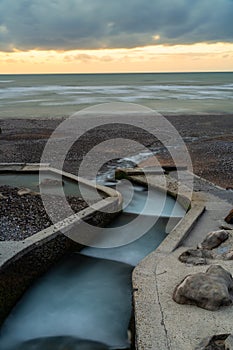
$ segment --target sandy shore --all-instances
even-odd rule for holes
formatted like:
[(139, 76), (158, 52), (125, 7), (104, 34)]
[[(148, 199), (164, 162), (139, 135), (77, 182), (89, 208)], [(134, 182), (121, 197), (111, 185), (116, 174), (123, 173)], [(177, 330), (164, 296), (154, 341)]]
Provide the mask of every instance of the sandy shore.
[[(193, 165), (194, 173), (224, 188), (233, 188), (233, 115), (191, 115), (181, 116), (175, 115), (166, 117), (176, 128), (185, 142), (189, 151)], [(61, 119), (38, 120), (32, 119), (8, 119), (0, 121), (0, 125), (2, 132), (0, 135), (0, 162), (39, 162), (45, 145), (52, 132), (61, 121)], [(79, 164), (87, 152), (95, 145), (109, 138), (125, 137), (133, 139), (143, 144), (151, 149), (158, 151), (157, 156), (160, 162), (170, 162), (169, 156), (166, 151), (156, 139), (142, 131), (138, 131), (131, 127), (123, 127), (116, 125), (113, 127), (100, 127), (92, 131), (87, 135), (75, 143), (67, 156), (64, 169), (71, 172), (76, 173)], [(60, 135), (60, 139), (56, 140), (60, 145), (68, 135)], [(59, 153), (51, 156), (54, 158), (59, 157)], [(119, 145), (119, 157), (121, 153), (121, 145)], [(109, 149), (103, 150), (110, 153)]]

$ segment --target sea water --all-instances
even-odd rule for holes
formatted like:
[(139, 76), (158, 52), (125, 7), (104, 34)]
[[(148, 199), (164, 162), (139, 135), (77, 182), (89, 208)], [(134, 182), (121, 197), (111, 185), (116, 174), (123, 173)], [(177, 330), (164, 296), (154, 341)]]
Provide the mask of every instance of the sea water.
[(0, 118), (52, 118), (68, 116), (84, 108), (102, 103), (115, 102), (129, 102), (143, 105), (166, 115), (175, 113), (180, 114), (213, 113), (232, 113), (233, 107), (233, 72), (224, 72), (222, 73), (159, 73), (115, 74), (48, 74), (26, 75), (0, 75)]

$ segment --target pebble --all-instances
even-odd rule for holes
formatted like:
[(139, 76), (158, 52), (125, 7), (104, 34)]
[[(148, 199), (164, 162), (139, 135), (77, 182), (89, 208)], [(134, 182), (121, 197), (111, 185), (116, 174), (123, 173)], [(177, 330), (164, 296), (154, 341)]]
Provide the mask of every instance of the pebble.
[[(2, 200), (0, 200), (0, 241), (11, 240), (16, 240), (14, 241), (22, 240), (48, 227), (53, 224), (44, 207), (41, 197), (38, 195), (27, 194), (19, 195), (19, 188), (4, 186), (0, 186), (0, 191)], [(51, 204), (51, 207), (59, 221), (66, 217), (63, 209), (61, 196), (49, 195), (48, 199)], [(71, 208), (74, 212), (78, 212), (88, 206), (85, 201), (79, 197), (69, 196), (67, 200)]]

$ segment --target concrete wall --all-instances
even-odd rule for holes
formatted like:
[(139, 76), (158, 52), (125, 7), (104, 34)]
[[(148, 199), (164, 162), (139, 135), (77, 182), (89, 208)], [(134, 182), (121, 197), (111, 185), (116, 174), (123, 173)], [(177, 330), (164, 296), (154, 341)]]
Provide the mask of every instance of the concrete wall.
[[(23, 294), (36, 279), (47, 271), (52, 266), (65, 255), (74, 251), (80, 251), (83, 245), (76, 242), (68, 237), (69, 233), (73, 229), (79, 230), (79, 224), (84, 221), (94, 226), (104, 226), (121, 210), (122, 204), (122, 197), (117, 191), (101, 186), (95, 186), (87, 180), (81, 179), (71, 174), (65, 173), (63, 174), (74, 181), (81, 181), (86, 185), (97, 189), (103, 193), (105, 198), (97, 203), (93, 207), (89, 207), (48, 228), (33, 235), (22, 241), (6, 241), (0, 242), (0, 326), (14, 306)], [(29, 172), (38, 171), (40, 165), (22, 164), (5, 164), (0, 167), (0, 171)], [(47, 164), (43, 169), (45, 171), (53, 171), (58, 174), (58, 170), (49, 168)], [(66, 228), (65, 236), (61, 231)]]

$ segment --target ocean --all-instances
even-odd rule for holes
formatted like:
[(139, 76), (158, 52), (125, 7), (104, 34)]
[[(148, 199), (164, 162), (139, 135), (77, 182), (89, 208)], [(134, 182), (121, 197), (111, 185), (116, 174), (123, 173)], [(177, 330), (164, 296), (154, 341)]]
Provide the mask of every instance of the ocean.
[(68, 116), (84, 108), (98, 104), (112, 102), (127, 102), (146, 106), (165, 115), (178, 114), (214, 114), (233, 113), (233, 72), (225, 72), (223, 73), (164, 73), (110, 74), (52, 74), (24, 75), (0, 75), (0, 118), (55, 118)]

